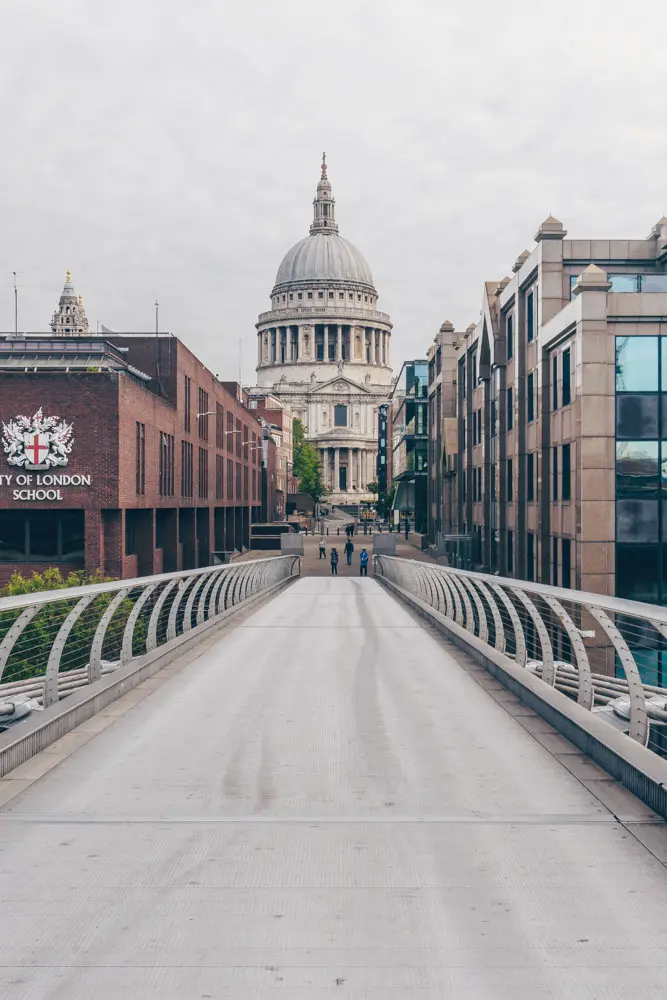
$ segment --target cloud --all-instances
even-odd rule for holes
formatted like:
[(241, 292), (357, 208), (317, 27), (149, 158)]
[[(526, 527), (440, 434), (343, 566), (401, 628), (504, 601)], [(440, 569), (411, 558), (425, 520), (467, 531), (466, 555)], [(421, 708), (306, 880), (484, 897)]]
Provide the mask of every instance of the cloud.
[(342, 0), (326, 6), (310, 2), (131, 0), (96, 5), (80, 0), (22, 0), (0, 14), (0, 115), (4, 125), (0, 182), (0, 329), (13, 327), (12, 270), (19, 271), (21, 328), (46, 330), (69, 266), (91, 319), (114, 329), (153, 329), (153, 300), (160, 299), (162, 325), (182, 337), (214, 371), (236, 374), (239, 336), (244, 338), (245, 376), (251, 380), (257, 314), (265, 310), (277, 267), (286, 250), (307, 232), (321, 151), (327, 149), (341, 233), (358, 245), (371, 264), (383, 307), (395, 321), (393, 360), (422, 355), (445, 316), (462, 328), (478, 315), (483, 282), (502, 277), (551, 211), (575, 237), (643, 237), (667, 208), (662, 169), (667, 151), (659, 44), (667, 19), (663, 3), (645, 2), (635, 17), (607, 2), (514, 3), (509, 10), (481, 0), (455, 6), (436, 0)]

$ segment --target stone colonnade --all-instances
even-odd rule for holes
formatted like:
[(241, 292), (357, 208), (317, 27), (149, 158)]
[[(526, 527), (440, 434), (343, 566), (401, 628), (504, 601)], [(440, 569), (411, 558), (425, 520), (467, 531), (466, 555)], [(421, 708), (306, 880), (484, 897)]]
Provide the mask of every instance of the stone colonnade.
[[(258, 365), (265, 365), (304, 361), (337, 362), (342, 360), (364, 364), (389, 366), (390, 332), (378, 328), (347, 324), (292, 324), (267, 328), (258, 333)], [(323, 358), (317, 358), (316, 330), (319, 325), (323, 330)], [(356, 349), (355, 341), (360, 330), (363, 340), (360, 357)], [(335, 345), (332, 359), (329, 356), (331, 342)], [(345, 353), (343, 348), (344, 340), (347, 341)]]
[(318, 449), (325, 487), (336, 492), (340, 492), (340, 471), (342, 467), (347, 468), (347, 482), (342, 492), (362, 492), (366, 492), (368, 483), (376, 481), (376, 449), (337, 446)]

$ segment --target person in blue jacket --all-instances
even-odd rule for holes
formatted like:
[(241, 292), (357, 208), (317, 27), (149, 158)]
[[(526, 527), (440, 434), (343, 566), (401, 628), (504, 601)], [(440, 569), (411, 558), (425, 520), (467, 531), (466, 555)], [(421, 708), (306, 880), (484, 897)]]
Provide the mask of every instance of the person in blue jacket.
[(360, 576), (367, 576), (367, 573), (369, 556), (368, 552), (364, 546), (360, 553)]

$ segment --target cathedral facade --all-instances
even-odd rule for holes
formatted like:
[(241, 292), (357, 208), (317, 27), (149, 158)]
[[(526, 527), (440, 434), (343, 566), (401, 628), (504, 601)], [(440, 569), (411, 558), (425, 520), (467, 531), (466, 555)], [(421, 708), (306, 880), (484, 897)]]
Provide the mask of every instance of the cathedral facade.
[(257, 324), (257, 375), (259, 387), (279, 398), (303, 421), (308, 438), (319, 451), (324, 480), (334, 504), (349, 504), (371, 498), (367, 484), (377, 481), (378, 407), (387, 401), (392, 387), (390, 348), (392, 326), (389, 315), (377, 309), (378, 296), (369, 266), (357, 248), (340, 236), (335, 216), (335, 204), (323, 159), (309, 234), (290, 249), (281, 262), (271, 294), (272, 309), (260, 315)]

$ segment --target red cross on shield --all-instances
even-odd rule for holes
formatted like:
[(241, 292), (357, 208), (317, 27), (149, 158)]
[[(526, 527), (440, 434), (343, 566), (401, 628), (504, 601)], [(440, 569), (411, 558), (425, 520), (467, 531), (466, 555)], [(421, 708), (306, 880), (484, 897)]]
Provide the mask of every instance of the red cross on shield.
[(24, 434), (24, 449), (31, 465), (36, 466), (42, 465), (50, 450), (47, 436), (39, 433)]

